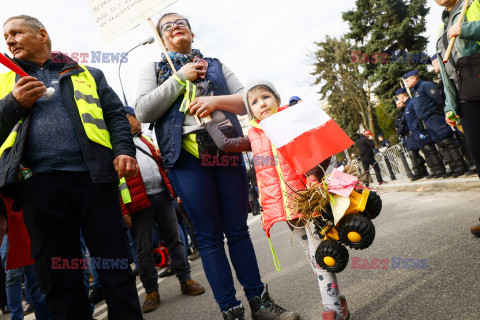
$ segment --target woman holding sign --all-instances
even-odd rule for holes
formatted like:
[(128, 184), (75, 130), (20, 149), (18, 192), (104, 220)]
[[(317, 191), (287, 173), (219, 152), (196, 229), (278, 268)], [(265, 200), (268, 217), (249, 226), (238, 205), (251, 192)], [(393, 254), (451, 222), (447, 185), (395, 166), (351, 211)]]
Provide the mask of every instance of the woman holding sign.
[(204, 127), (197, 123), (193, 115), (201, 117), (211, 116), (225, 134), (230, 137), (243, 136), (241, 126), (235, 114), (246, 113), (241, 94), (243, 86), (231, 71), (217, 59), (204, 58), (199, 50), (191, 49), (194, 35), (187, 19), (180, 15), (172, 13), (163, 16), (157, 24), (157, 29), (168, 51), (169, 56), (178, 72), (173, 71), (165, 56), (158, 62), (147, 64), (139, 80), (135, 111), (140, 122), (154, 122), (156, 136), (165, 165), (169, 170), (169, 176), (174, 188), (181, 198), (195, 229), (205, 272), (214, 295), (225, 319), (244, 319), (244, 311), (240, 301), (236, 299), (233, 278), (222, 240), (226, 235), (232, 265), (249, 301), (253, 319), (298, 319), (298, 315), (287, 311), (274, 303), (269, 296), (267, 288), (261, 281), (254, 249), (249, 235), (247, 223), (248, 207), (248, 181), (241, 153), (225, 153), (219, 150)]

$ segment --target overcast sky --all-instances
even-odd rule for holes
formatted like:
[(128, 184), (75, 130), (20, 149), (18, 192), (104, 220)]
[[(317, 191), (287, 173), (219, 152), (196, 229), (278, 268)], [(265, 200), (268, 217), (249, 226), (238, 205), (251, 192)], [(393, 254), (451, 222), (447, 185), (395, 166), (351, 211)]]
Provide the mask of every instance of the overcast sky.
[[(266, 78), (275, 84), (282, 97), (282, 102), (287, 103), (290, 96), (297, 95), (305, 99), (317, 99), (317, 88), (311, 86), (313, 79), (309, 75), (311, 68), (311, 61), (309, 57), (315, 48), (313, 42), (323, 40), (326, 35), (339, 36), (347, 32), (347, 25), (341, 19), (342, 13), (354, 7), (355, 0), (328, 1), (324, 0), (279, 0), (275, 1), (245, 0), (241, 1), (221, 0), (179, 0), (164, 12), (177, 12), (187, 17), (190, 21), (195, 38), (193, 47), (200, 49), (205, 56), (218, 58), (230, 68), (243, 83), (258, 78)], [(92, 63), (92, 51), (106, 53), (120, 53), (125, 52), (153, 34), (147, 22), (146, 22), (107, 45), (103, 39), (86, 0), (23, 0), (18, 2), (14, 1), (3, 1), (0, 16), (2, 23), (10, 16), (24, 14), (35, 16), (44, 23), (53, 41), (53, 50), (68, 53), (89, 53), (88, 64), (103, 70), (110, 84), (118, 94), (122, 97), (118, 75), (118, 63)], [(122, 65), (121, 73), (129, 105), (134, 104), (137, 80), (140, 71), (146, 63), (159, 60), (161, 51), (159, 44), (155, 43), (137, 48), (129, 54), (128, 62)], [(428, 17), (429, 55), (434, 51), (434, 38), (440, 25), (439, 21), (442, 9), (432, 0), (427, 0), (431, 9)], [(2, 52), (9, 52), (4, 42), (0, 45)], [(153, 17), (155, 24), (162, 14), (158, 14)], [(4, 67), (0, 65), (0, 71), (5, 71)]]

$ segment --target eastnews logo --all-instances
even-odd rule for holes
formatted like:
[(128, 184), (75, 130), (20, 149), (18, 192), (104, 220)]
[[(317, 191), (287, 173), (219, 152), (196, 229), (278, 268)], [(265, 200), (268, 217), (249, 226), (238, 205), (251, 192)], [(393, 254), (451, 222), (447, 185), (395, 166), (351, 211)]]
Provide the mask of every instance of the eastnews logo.
[(404, 270), (419, 269), (429, 269), (428, 259), (408, 259), (400, 257), (393, 257), (390, 259), (380, 259), (376, 258), (372, 259), (368, 259), (357, 257), (352, 257), (351, 260), (352, 262), (351, 269), (400, 269)]
[(67, 57), (69, 57), (78, 63), (102, 64), (113, 63), (119, 63), (123, 59), (123, 63), (128, 63), (128, 57), (125, 52), (120, 53), (96, 51), (92, 51), (90, 52), (75, 52), (71, 53), (59, 52), (51, 52), (54, 53), (62, 53), (63, 56), (59, 54), (55, 55), (51, 62), (58, 63), (63, 63), (67, 62)]
[(421, 52), (405, 52), (401, 51), (388, 53), (389, 52), (376, 52), (369, 54), (364, 52), (358, 51), (352, 51), (351, 54), (352, 63), (379, 64), (393, 63), (412, 64), (426, 64), (430, 63), (430, 57), (427, 53)]
[(83, 259), (77, 258), (69, 259), (58, 257), (51, 257), (52, 264), (51, 269), (84, 269), (82, 270), (88, 269), (90, 265), (96, 269), (112, 270), (115, 269), (128, 269), (129, 265), (128, 259), (124, 258), (120, 259), (111, 259), (93, 258), (87, 259)]

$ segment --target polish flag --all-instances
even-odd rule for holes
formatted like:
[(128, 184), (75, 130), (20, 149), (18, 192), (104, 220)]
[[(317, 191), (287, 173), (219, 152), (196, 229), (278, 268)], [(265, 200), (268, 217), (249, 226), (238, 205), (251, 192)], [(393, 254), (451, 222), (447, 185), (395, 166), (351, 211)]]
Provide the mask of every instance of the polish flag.
[(306, 101), (302, 101), (297, 104), (273, 115), (260, 122), (261, 127), (270, 139), (279, 152), (284, 156), (295, 169), (298, 174), (303, 174), (331, 156), (340, 152), (353, 145), (354, 143), (342, 129), (335, 123), (333, 119), (318, 106), (312, 103)]

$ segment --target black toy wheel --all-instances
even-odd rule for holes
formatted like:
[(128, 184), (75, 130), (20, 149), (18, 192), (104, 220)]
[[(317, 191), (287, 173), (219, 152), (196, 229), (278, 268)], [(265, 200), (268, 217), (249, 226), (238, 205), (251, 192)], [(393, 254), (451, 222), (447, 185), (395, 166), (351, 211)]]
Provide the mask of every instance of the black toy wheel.
[(326, 240), (321, 242), (316, 251), (315, 257), (317, 264), (321, 266), (321, 268), (333, 273), (337, 273), (343, 271), (346, 267), (348, 263), (349, 257), (348, 249), (343, 245), (339, 242), (335, 240)]
[(382, 209), (382, 201), (380, 197), (376, 192), (370, 191), (365, 208), (365, 212), (367, 216), (371, 219), (375, 219), (380, 213)]
[(352, 214), (343, 218), (340, 222), (338, 226), (338, 234), (341, 242), (350, 247), (356, 250), (368, 248), (372, 244), (375, 237), (375, 228), (371, 220), (367, 217), (362, 215), (356, 214)]

